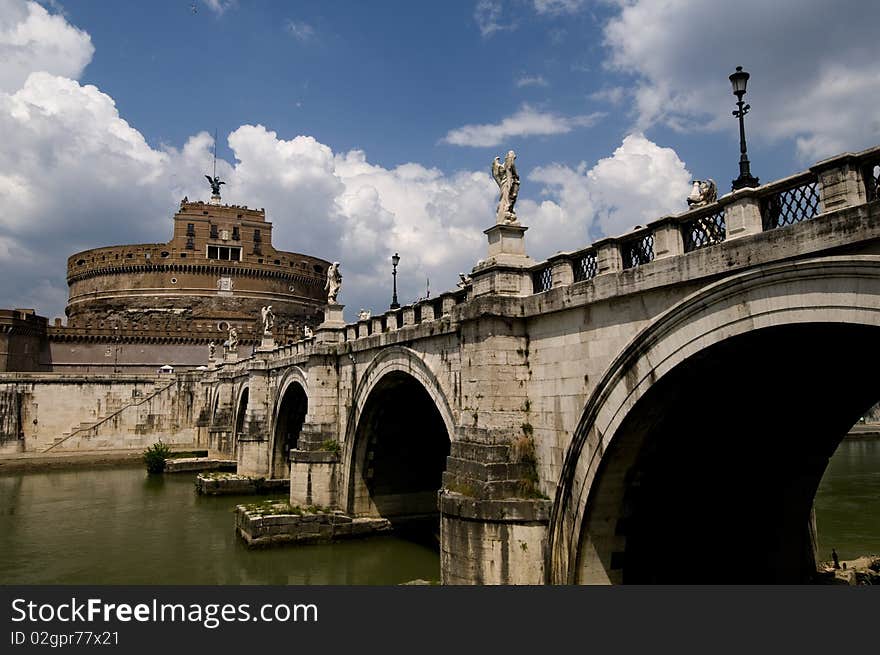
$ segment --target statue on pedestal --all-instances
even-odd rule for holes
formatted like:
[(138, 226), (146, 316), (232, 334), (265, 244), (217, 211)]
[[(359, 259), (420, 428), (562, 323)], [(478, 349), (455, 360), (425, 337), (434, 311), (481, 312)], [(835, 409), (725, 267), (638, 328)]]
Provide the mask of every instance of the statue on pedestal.
[(220, 185), (226, 184), (225, 182), (221, 181), (219, 177), (215, 175), (213, 178), (209, 175), (205, 175), (206, 178), (211, 186), (212, 190), (212, 195), (219, 197), (220, 195)]
[(216, 346), (214, 341), (209, 342), (209, 361), (213, 361), (215, 358)]
[(495, 157), (492, 166), (492, 175), (499, 187), (500, 191), (499, 203), (497, 208), (496, 223), (513, 223), (517, 221), (514, 207), (518, 194), (520, 183), (514, 162), (516, 157), (515, 151), (509, 150), (502, 164), (500, 157)]
[(238, 346), (238, 336), (236, 328), (234, 326), (230, 326), (228, 332), (228, 338), (226, 342), (227, 351), (231, 353), (236, 353)]
[(337, 300), (338, 294), (341, 288), (342, 280), (342, 276), (339, 270), (339, 262), (333, 262), (328, 269), (327, 274), (327, 280), (324, 289), (328, 292), (327, 299), (328, 304), (338, 304)]
[(271, 336), (274, 325), (274, 314), (271, 305), (262, 308), (261, 312), (263, 328), (263, 334), (266, 336)]
[(304, 338), (309, 339), (307, 338), (312, 338), (314, 335), (312, 330), (310, 326), (306, 325), (303, 329)]

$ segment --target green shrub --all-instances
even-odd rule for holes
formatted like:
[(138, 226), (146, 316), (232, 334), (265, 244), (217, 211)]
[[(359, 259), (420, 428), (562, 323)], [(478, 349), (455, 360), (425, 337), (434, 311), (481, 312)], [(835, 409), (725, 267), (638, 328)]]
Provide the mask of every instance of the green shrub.
[(338, 454), (340, 451), (340, 446), (339, 442), (334, 439), (328, 439), (321, 443), (320, 449), (325, 451)]
[(152, 474), (161, 473), (165, 471), (165, 461), (171, 454), (171, 450), (169, 446), (165, 444), (160, 440), (144, 452), (143, 456), (148, 472)]

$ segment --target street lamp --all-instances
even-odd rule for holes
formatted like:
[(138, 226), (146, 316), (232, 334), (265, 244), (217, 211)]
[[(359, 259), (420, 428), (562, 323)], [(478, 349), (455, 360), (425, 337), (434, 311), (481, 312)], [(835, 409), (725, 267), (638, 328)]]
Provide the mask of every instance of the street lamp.
[(747, 154), (744, 126), (744, 116), (750, 111), (750, 105), (743, 104), (743, 97), (746, 93), (747, 82), (750, 76), (747, 72), (743, 71), (741, 66), (737, 66), (735, 73), (729, 76), (733, 89), (733, 93), (738, 99), (737, 103), (738, 109), (731, 113), (739, 119), (740, 137), (740, 176), (732, 182), (732, 189), (736, 190), (751, 187), (759, 186), (759, 180), (750, 174), (750, 164)]
[(398, 253), (395, 253), (391, 258), (393, 266), (393, 272), (392, 270), (393, 280), (393, 295), (391, 304), (389, 309), (398, 309), (400, 306), (398, 302), (396, 284), (396, 277), (397, 273), (396, 271), (400, 258)]

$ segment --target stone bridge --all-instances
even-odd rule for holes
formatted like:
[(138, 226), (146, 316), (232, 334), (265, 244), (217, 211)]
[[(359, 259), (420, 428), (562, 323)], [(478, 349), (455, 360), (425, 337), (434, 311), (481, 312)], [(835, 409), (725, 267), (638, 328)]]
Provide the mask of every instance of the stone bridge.
[(291, 503), (338, 507), (355, 515), (381, 515), (397, 522), (426, 516), (438, 520), (443, 583), (801, 582), (815, 570), (816, 534), (811, 502), (828, 460), (845, 433), (879, 397), (876, 385), (880, 336), (880, 205), (877, 201), (880, 148), (832, 158), (788, 179), (726, 195), (714, 203), (537, 263), (525, 256), (525, 226), (499, 223), (488, 230), (488, 254), (460, 289), (356, 323), (344, 323), (341, 306), (328, 306), (324, 322), (311, 338), (215, 367), (204, 376), (202, 424), (212, 447), (236, 453), (240, 472), (291, 479)]

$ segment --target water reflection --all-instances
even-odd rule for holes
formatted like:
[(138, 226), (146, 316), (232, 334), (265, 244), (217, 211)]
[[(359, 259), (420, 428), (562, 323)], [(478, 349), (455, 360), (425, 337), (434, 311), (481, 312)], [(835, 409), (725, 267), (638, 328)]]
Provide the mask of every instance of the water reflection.
[(195, 494), (192, 475), (149, 477), (140, 467), (110, 470), (52, 472), (0, 476), (0, 584), (52, 584), (396, 584), (417, 578), (439, 579), (439, 557), (435, 549), (392, 536), (327, 545), (248, 550), (234, 534), (232, 509), (237, 503), (253, 501), (253, 497), (203, 497)]

